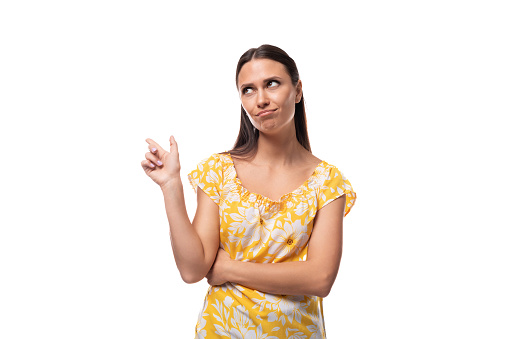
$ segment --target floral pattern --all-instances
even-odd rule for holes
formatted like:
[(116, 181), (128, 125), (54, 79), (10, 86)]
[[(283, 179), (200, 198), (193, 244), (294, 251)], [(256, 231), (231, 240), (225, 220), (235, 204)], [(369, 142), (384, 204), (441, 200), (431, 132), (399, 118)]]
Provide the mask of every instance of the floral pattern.
[[(313, 228), (314, 219), (318, 210), (342, 195), (346, 195), (345, 216), (349, 213), (355, 202), (356, 195), (346, 177), (334, 166), (322, 161), (315, 169), (312, 175), (297, 189), (283, 196), (277, 202), (262, 195), (248, 191), (238, 178), (230, 154), (214, 154), (200, 162), (195, 170), (188, 174), (188, 179), (196, 192), (198, 186), (219, 206), (220, 230), (220, 247), (226, 250), (234, 260), (264, 263), (274, 263), (292, 261), (305, 261), (307, 256), (307, 247)], [(199, 315), (195, 330), (195, 338), (268, 339), (288, 338), (297, 339), (310, 338), (315, 339), (326, 338), (321, 297), (313, 296), (273, 295), (228, 282), (220, 286), (210, 286), (205, 297), (204, 305)]]

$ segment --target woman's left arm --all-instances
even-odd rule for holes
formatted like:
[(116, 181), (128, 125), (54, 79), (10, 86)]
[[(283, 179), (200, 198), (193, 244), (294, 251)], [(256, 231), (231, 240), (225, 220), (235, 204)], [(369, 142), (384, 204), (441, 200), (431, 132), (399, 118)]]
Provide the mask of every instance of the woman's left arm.
[(343, 218), (345, 209), (346, 197), (343, 195), (317, 211), (314, 221), (313, 230), (308, 245), (307, 261), (300, 261), (270, 264), (262, 263), (243, 262), (234, 260), (223, 250), (219, 250), (213, 266), (206, 276), (210, 285), (219, 285), (229, 281), (266, 293), (285, 295), (313, 295), (325, 298), (329, 293), (338, 273), (342, 253), (343, 233)]

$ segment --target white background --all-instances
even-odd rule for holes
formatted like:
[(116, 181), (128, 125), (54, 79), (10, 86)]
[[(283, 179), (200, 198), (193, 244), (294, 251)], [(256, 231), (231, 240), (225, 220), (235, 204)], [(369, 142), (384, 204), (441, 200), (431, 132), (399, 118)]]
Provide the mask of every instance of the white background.
[(344, 172), (358, 194), (358, 202), (345, 219), (344, 248), (340, 271), (331, 294), (323, 301), (328, 338), (509, 338), (508, 226), (507, 123), (502, 120), (509, 114), (509, 11), (504, 1), (364, 1), (344, 2), (254, 1), (188, 2), (91, 0), (87, 1), (4, 1), (0, 6), (0, 145), (1, 149), (0, 310), (0, 338), (191, 338), (208, 285), (205, 281), (189, 286), (181, 280), (172, 255), (162, 193), (141, 169), (149, 136), (166, 148), (173, 133), (179, 145), (189, 217), (193, 217), (196, 197), (185, 176), (202, 159), (232, 147), (238, 131), (240, 105), (234, 82), (236, 62), (245, 50), (267, 43), (283, 48), (296, 60), (303, 82), (312, 152)]

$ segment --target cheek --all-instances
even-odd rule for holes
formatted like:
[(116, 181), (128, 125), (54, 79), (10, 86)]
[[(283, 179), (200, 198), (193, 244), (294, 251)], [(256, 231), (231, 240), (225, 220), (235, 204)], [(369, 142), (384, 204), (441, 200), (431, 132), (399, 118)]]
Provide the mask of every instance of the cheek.
[(290, 91), (285, 91), (281, 92), (275, 93), (274, 98), (273, 96), (274, 101), (286, 106), (287, 106), (294, 103), (295, 98), (295, 94)]
[(279, 101), (280, 102), (284, 105), (286, 109), (294, 108), (295, 104), (295, 97), (294, 93), (286, 93), (283, 95), (281, 95), (281, 97)]
[(242, 99), (241, 102), (241, 104), (244, 109), (248, 114), (249, 115), (253, 109), (253, 107), (252, 100), (246, 99)]

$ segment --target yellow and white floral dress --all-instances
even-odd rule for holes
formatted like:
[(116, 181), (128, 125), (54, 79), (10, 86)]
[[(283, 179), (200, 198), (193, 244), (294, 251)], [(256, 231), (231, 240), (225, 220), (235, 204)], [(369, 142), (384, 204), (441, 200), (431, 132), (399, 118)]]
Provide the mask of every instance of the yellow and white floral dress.
[[(195, 191), (200, 187), (219, 207), (220, 229), (220, 247), (227, 251), (232, 259), (249, 262), (266, 263), (275, 263), (306, 260), (308, 243), (312, 232), (314, 218), (318, 210), (340, 196), (346, 195), (346, 216), (356, 201), (356, 195), (347, 179), (336, 167), (323, 161), (318, 165), (311, 176), (297, 189), (281, 197), (279, 201), (274, 201), (264, 196), (247, 190), (238, 179), (232, 159), (229, 154), (214, 154), (199, 163), (196, 169), (187, 175)], [(196, 338), (221, 338), (278, 339), (282, 338), (301, 339), (317, 339), (326, 338), (323, 317), (322, 298), (316, 296), (300, 295), (276, 295), (262, 292), (237, 284), (228, 282), (220, 286), (209, 286), (195, 330)]]

